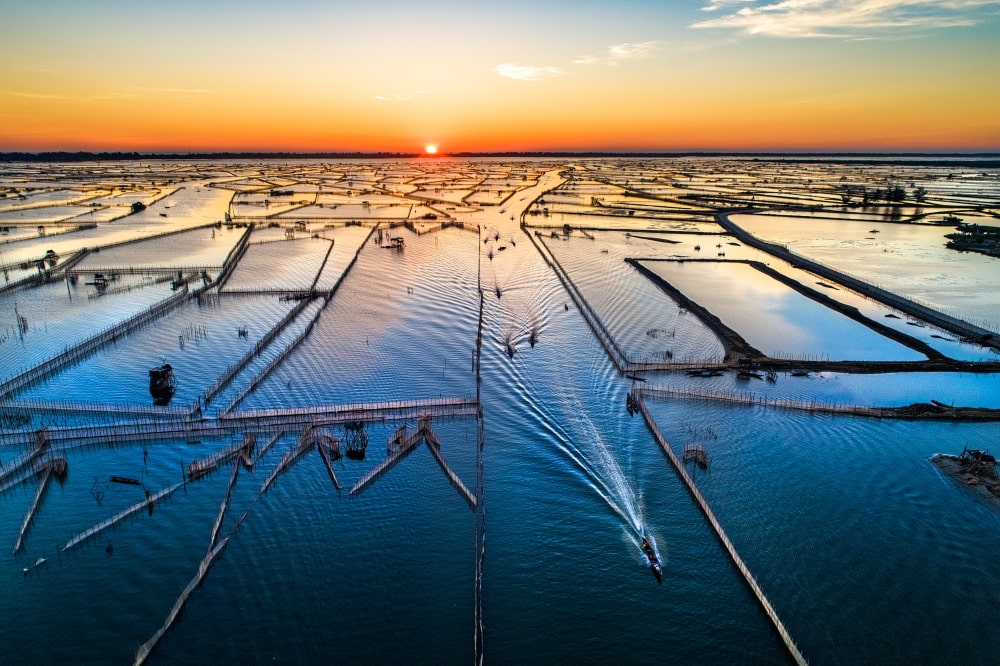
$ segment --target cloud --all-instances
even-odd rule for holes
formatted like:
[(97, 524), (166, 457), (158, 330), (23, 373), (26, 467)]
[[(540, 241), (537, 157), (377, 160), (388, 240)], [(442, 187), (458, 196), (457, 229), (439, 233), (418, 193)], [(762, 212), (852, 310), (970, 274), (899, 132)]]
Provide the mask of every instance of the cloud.
[(428, 90), (418, 90), (413, 92), (396, 94), (380, 95), (376, 95), (375, 99), (379, 101), (394, 102), (405, 102), (414, 100), (417, 96), (427, 94)]
[(551, 78), (564, 75), (566, 73), (558, 68), (550, 66), (525, 66), (507, 63), (496, 65), (495, 72), (499, 75), (516, 80), (529, 81), (535, 81), (547, 78)]
[(205, 89), (167, 88), (137, 88), (138, 92), (127, 92), (115, 91), (82, 95), (71, 95), (15, 91), (6, 91), (11, 95), (19, 97), (40, 100), (52, 100), (82, 102), (124, 100), (139, 97), (141, 92), (163, 93), (185, 98), (194, 94), (205, 94), (213, 91)]
[[(692, 28), (716, 28), (735, 29), (746, 33), (783, 37), (858, 37), (869, 36), (875, 32), (972, 26), (979, 22), (974, 9), (1000, 5), (1000, 0), (780, 0), (763, 3), (758, 1), (714, 0), (711, 5), (701, 8), (705, 11), (724, 10), (729, 13), (692, 24)], [(732, 11), (737, 5), (743, 5), (736, 12)]]
[(140, 88), (140, 90), (144, 91), (168, 93), (187, 94), (206, 94), (213, 91), (209, 89), (179, 88)]
[(81, 98), (86, 101), (99, 101), (118, 100), (134, 98), (140, 96), (135, 93), (125, 93), (111, 92), (113, 93), (91, 95)]
[(8, 91), (9, 94), (18, 97), (33, 99), (48, 100), (62, 100), (77, 99), (75, 98), (61, 95), (41, 93), (37, 93), (13, 91)]
[(54, 70), (47, 65), (35, 64), (8, 64), (7, 67), (11, 69), (39, 72), (50, 72)]
[(647, 41), (638, 43), (625, 43), (609, 46), (605, 54), (597, 55), (586, 55), (577, 57), (572, 63), (585, 65), (596, 64), (615, 65), (624, 60), (639, 59), (647, 57), (657, 50), (661, 42), (657, 41)]
[(710, 12), (734, 5), (746, 4), (746, 0), (714, 0), (713, 4), (701, 8), (702, 11)]

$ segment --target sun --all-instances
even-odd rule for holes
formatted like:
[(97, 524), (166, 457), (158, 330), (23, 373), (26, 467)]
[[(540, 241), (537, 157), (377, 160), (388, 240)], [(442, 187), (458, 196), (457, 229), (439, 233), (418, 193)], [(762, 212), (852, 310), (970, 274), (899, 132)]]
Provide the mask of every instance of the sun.
[(432, 143), (425, 146), (425, 150), (426, 154), (431, 155), (436, 154), (438, 150), (438, 146)]

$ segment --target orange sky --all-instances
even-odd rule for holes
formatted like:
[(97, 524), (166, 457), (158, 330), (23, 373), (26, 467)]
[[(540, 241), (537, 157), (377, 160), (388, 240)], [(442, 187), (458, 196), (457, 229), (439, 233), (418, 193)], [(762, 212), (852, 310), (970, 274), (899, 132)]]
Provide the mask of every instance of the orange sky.
[(0, 28), (0, 150), (125, 150), (158, 151), (250, 150), (418, 152), (433, 142), (444, 152), (521, 150), (825, 150), (1000, 151), (1000, 87), (994, 84), (1000, 65), (1000, 2), (961, 0), (949, 3), (882, 0), (816, 0), (811, 3), (722, 2), (510, 3), (489, 8), (449, 3), (378, 2), (364, 7), (293, 0), (276, 9), (269, 3), (249, 2), (226, 9), (187, 1), (153, 8), (114, 0), (96, 8), (68, 2), (30, 3), (7, 10)]

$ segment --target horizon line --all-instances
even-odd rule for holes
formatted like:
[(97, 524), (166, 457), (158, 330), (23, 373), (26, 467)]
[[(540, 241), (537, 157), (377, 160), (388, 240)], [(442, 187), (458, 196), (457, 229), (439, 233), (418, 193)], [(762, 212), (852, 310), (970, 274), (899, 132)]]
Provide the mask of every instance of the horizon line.
[(262, 150), (182, 151), (134, 151), (53, 150), (23, 151), (0, 151), (0, 162), (33, 161), (86, 161), (93, 159), (137, 160), (142, 159), (216, 159), (220, 158), (289, 159), (417, 159), (437, 160), (451, 158), (507, 157), (596, 158), (715, 157), (757, 157), (778, 158), (782, 157), (857, 158), (965, 158), (991, 159), (1000, 158), (1000, 152), (986, 151), (874, 151), (774, 150), (752, 151), (738, 150), (626, 151), (573, 150), (491, 151), (459, 151), (430, 154), (412, 151), (284, 151)]

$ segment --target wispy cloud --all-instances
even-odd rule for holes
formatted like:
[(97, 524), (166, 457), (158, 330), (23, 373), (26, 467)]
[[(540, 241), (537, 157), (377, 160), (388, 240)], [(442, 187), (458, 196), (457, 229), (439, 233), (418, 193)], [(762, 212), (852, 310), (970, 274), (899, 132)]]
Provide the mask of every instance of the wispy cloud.
[(7, 68), (11, 69), (28, 71), (39, 72), (49, 72), (53, 71), (53, 68), (49, 66), (40, 64), (33, 64), (29, 63), (27, 64), (21, 63), (23, 64), (8, 64)]
[(24, 98), (44, 100), (63, 100), (80, 99), (74, 97), (54, 94), (13, 91), (6, 91), (11, 95), (18, 97)]
[(166, 88), (139, 88), (132, 91), (114, 91), (94, 93), (86, 95), (69, 95), (63, 94), (17, 91), (6, 91), (12, 96), (40, 100), (87, 102), (130, 99), (141, 97), (144, 93), (165, 94), (183, 98), (198, 94), (205, 94), (213, 92), (208, 89)]
[(213, 92), (211, 89), (191, 88), (180, 88), (158, 87), (156, 88), (140, 88), (141, 91), (164, 93), (189, 95), (196, 94), (207, 94)]
[[(746, 33), (784, 37), (862, 37), (885, 31), (912, 30), (971, 26), (979, 22), (975, 9), (1000, 6), (1000, 0), (781, 0), (763, 3), (756, 1), (716, 0), (701, 9), (708, 11), (724, 10), (724, 15), (695, 23), (690, 27), (736, 29)], [(740, 10), (731, 10), (741, 5)]]
[(529, 81), (534, 81), (561, 76), (566, 73), (555, 66), (529, 66), (505, 63), (496, 66), (494, 71), (501, 76), (516, 80)]
[(738, 5), (747, 4), (747, 0), (714, 0), (712, 4), (701, 8), (702, 11), (711, 12), (731, 6)]
[(111, 93), (88, 95), (90, 96), (79, 98), (86, 101), (101, 101), (130, 99), (139, 97), (139, 94), (135, 93), (112, 92)]
[(427, 94), (429, 92), (425, 90), (420, 90), (408, 93), (381, 95), (376, 95), (375, 97), (377, 101), (396, 102), (404, 102), (411, 101), (417, 98), (418, 96)]
[(604, 54), (578, 56), (572, 63), (586, 65), (595, 64), (616, 65), (625, 60), (639, 59), (648, 57), (659, 48), (660, 41), (648, 41), (636, 43), (624, 43), (610, 46)]

